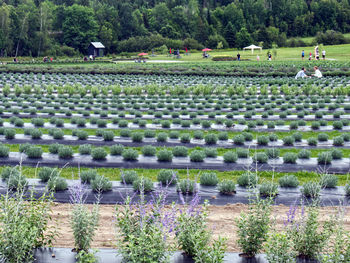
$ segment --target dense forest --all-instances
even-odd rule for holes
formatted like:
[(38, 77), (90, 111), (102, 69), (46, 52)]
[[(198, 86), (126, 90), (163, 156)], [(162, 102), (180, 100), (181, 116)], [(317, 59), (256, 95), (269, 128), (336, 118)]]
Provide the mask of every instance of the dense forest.
[(261, 44), (265, 47), (271, 47), (274, 43), (278, 46), (298, 45), (297, 37), (317, 35), (327, 41), (327, 35), (332, 41), (345, 42), (340, 33), (350, 32), (350, 0), (130, 0), (126, 1), (115, 0), (2, 0), (0, 11), (0, 56), (13, 56), (74, 55), (80, 53), (85, 54), (90, 41), (101, 41), (106, 47), (108, 53), (147, 51), (151, 49), (184, 48), (200, 48), (204, 46), (212, 48), (239, 48), (252, 43)]

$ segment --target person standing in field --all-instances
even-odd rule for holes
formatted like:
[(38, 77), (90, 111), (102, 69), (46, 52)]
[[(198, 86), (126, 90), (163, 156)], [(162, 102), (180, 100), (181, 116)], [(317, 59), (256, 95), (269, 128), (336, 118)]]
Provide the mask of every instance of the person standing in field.
[(257, 56), (257, 60), (259, 63), (260, 59), (259, 55), (257, 55)]
[(241, 56), (239, 52), (238, 52), (237, 56), (237, 60), (240, 61), (240, 56)]
[(309, 60), (312, 60), (312, 52), (310, 52), (309, 55)]
[(304, 60), (305, 53), (303, 49), (301, 54), (302, 60)]
[(322, 57), (324, 61), (326, 56), (326, 51), (324, 50), (322, 50)]

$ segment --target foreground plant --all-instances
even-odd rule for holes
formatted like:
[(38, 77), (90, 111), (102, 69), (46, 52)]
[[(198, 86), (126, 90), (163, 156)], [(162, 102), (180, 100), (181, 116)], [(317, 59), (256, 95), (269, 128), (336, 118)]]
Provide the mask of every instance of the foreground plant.
[(326, 246), (327, 248), (327, 252), (322, 254), (318, 259), (321, 263), (343, 263), (350, 262), (350, 235), (349, 231), (346, 231), (344, 225), (345, 222), (344, 217), (345, 208), (340, 206), (339, 212), (336, 218), (335, 225), (333, 233)]
[(270, 198), (266, 199), (262, 199), (258, 196), (256, 196), (256, 199), (250, 201), (247, 212), (242, 212), (240, 216), (241, 217), (236, 220), (236, 224), (238, 228), (238, 245), (242, 250), (243, 253), (242, 256), (250, 257), (254, 257), (262, 248), (263, 244), (266, 240), (269, 229), (271, 209), (271, 204), (272, 202)]
[[(93, 239), (98, 226), (99, 218), (99, 197), (97, 203), (93, 207), (91, 212), (85, 204), (86, 194), (86, 188), (80, 182), (69, 189), (70, 193), (70, 197), (73, 208), (71, 218), (71, 225), (75, 242), (75, 249), (78, 253), (78, 261), (80, 257), (85, 258), (90, 258), (94, 256), (89, 251)], [(80, 259), (79, 263), (80, 262), (84, 262)]]
[(30, 193), (29, 202), (24, 196), (24, 189), (19, 189), (13, 194), (9, 192), (1, 197), (0, 202), (0, 261), (12, 263), (27, 262), (33, 261), (33, 252), (35, 248), (51, 246), (57, 234), (55, 228), (49, 228), (48, 223), (51, 219), (52, 196), (48, 194), (44, 193), (40, 198), (36, 199), (33, 192)]
[(266, 259), (267, 259), (269, 263), (295, 263), (296, 261), (296, 255), (295, 251), (292, 250), (292, 243), (287, 234), (288, 233), (282, 232), (274, 232), (270, 234), (266, 242), (265, 247)]
[(330, 220), (327, 220), (321, 225), (318, 220), (319, 214), (319, 207), (317, 203), (313, 203), (313, 204), (306, 208), (306, 213), (303, 205), (299, 214), (297, 214), (298, 208), (292, 207), (288, 213), (288, 216), (286, 224), (288, 237), (292, 242), (293, 246), (293, 250), (297, 253), (298, 257), (306, 259), (315, 259), (319, 258), (329, 239), (333, 231), (334, 222)]
[(224, 255), (226, 247), (226, 240), (220, 237), (216, 240), (213, 241), (211, 237), (212, 235), (208, 229), (207, 222), (208, 212), (207, 214), (208, 206), (207, 201), (201, 208), (199, 205), (200, 198), (197, 193), (190, 204), (186, 207), (180, 210), (180, 214), (177, 219), (176, 226), (176, 239), (178, 242), (180, 248), (188, 255), (193, 258), (195, 262), (208, 263), (218, 263), (223, 262)]
[(134, 204), (129, 196), (125, 201), (125, 205), (116, 208), (117, 243), (118, 251), (122, 255), (125, 262), (143, 263), (162, 262), (169, 262), (170, 252), (174, 249), (174, 245), (168, 240), (173, 230), (173, 223), (175, 218), (175, 214), (165, 208), (165, 200), (166, 194), (162, 191), (149, 202), (145, 202), (143, 188), (140, 186), (140, 200)]

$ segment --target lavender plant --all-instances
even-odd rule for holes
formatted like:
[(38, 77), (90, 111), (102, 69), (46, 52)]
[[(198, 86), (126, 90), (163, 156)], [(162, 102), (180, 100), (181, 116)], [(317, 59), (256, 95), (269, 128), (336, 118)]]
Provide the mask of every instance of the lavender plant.
[(249, 257), (254, 257), (263, 247), (263, 243), (266, 241), (269, 228), (271, 209), (271, 205), (272, 201), (270, 198), (266, 199), (262, 199), (257, 195), (255, 200), (250, 200), (248, 207), (248, 212), (241, 212), (240, 218), (236, 219), (236, 223), (238, 228), (238, 245), (242, 250), (245, 255)]
[(267, 240), (265, 245), (266, 259), (267, 259), (269, 263), (295, 263), (296, 261), (296, 255), (295, 251), (292, 250), (292, 243), (287, 234), (288, 233), (282, 232), (274, 232), (270, 234)]
[(218, 240), (213, 241), (211, 238), (211, 233), (208, 229), (207, 222), (208, 213), (207, 212), (208, 203), (206, 201), (202, 208), (199, 205), (200, 198), (198, 194), (196, 194), (189, 205), (180, 210), (179, 216), (177, 217), (176, 228), (176, 239), (180, 248), (188, 255), (193, 258), (195, 262), (208, 263), (218, 263), (223, 262), (224, 255), (226, 247), (225, 239), (220, 237)]
[(315, 259), (319, 258), (327, 242), (333, 231), (333, 227), (334, 223), (332, 220), (326, 220), (322, 226), (318, 221), (319, 208), (317, 203), (314, 203), (308, 207), (305, 213), (305, 207), (301, 205), (301, 210), (299, 216), (297, 213), (299, 209), (296, 207), (291, 207), (288, 213), (286, 223), (288, 238), (292, 241), (293, 249), (297, 254), (300, 258), (311, 259)]
[(144, 198), (144, 192), (141, 188), (139, 201), (133, 203), (131, 198), (127, 197), (124, 205), (116, 208), (117, 245), (120, 254), (122, 255), (125, 262), (146, 263), (160, 262), (160, 263), (169, 261), (170, 252), (174, 249), (174, 244), (168, 240), (173, 230), (173, 226), (175, 218), (174, 209), (166, 209), (165, 205), (166, 191), (162, 191), (155, 195), (150, 202), (146, 202)]
[(75, 250), (79, 253), (80, 251), (84, 251), (88, 253), (93, 239), (98, 226), (99, 216), (99, 196), (97, 203), (93, 207), (92, 211), (89, 211), (86, 205), (84, 205), (86, 198), (86, 189), (84, 185), (79, 182), (79, 183), (69, 188), (70, 196), (71, 203), (73, 207), (70, 223), (73, 231), (73, 235), (75, 240)]
[(51, 246), (57, 234), (56, 229), (48, 226), (48, 222), (52, 219), (50, 214), (52, 205), (52, 195), (44, 193), (40, 198), (36, 199), (32, 191), (30, 197), (30, 202), (25, 198), (23, 189), (19, 189), (13, 194), (9, 192), (1, 197), (0, 202), (0, 261), (12, 263), (25, 262), (33, 260), (33, 250), (38, 247)]

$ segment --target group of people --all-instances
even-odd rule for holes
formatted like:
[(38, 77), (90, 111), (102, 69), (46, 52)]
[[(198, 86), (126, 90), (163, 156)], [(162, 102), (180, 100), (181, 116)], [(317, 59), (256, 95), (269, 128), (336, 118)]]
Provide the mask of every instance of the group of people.
[(314, 66), (314, 74), (313, 74), (309, 76), (306, 73), (306, 71), (304, 67), (299, 71), (295, 77), (295, 79), (302, 78), (306, 78), (313, 77), (322, 78), (323, 76), (321, 72), (317, 66)]
[(48, 57), (46, 56), (44, 57), (43, 58), (43, 62), (53, 62), (53, 58), (52, 57)]
[[(315, 59), (318, 60), (320, 59), (318, 45), (315, 49)], [(326, 58), (326, 51), (324, 50), (322, 50), (322, 57), (324, 61)], [(305, 56), (305, 52), (303, 49), (301, 55), (303, 61)], [(313, 58), (312, 52), (311, 51), (309, 54), (309, 58), (307, 59), (312, 60)]]

